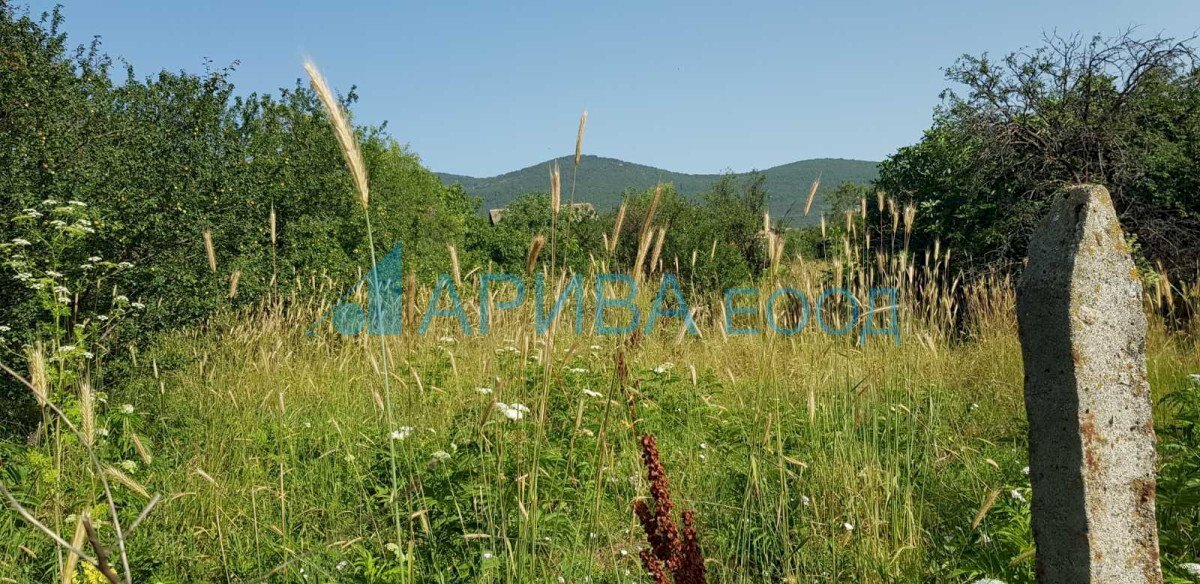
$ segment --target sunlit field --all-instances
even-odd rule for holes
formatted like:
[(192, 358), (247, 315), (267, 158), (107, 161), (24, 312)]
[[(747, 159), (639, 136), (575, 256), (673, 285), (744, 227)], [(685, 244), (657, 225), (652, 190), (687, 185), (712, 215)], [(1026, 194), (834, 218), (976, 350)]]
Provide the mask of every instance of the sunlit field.
[[(901, 343), (888, 336), (831, 336), (812, 324), (793, 337), (774, 332), (758, 315), (738, 315), (736, 326), (760, 328), (759, 335), (724, 335), (718, 297), (692, 302), (700, 335), (680, 335), (681, 319), (664, 318), (656, 333), (614, 337), (573, 331), (571, 302), (546, 334), (537, 335), (533, 305), (493, 313), (489, 335), (462, 336), (456, 319), (437, 316), (424, 336), (416, 327), (432, 292), (428, 286), (409, 299), (405, 336), (340, 336), (327, 320), (331, 302), (276, 296), (251, 309), (222, 313), (201, 326), (167, 336), (135, 358), (134, 382), (111, 395), (99, 394), (93, 421), (66, 414), (89, 431), (126, 527), (154, 497), (154, 509), (126, 537), (135, 581), (488, 581), (645, 582), (639, 552), (649, 544), (630, 505), (650, 496), (639, 437), (655, 435), (676, 508), (695, 510), (696, 528), (709, 580), (723, 582), (1033, 579), (1021, 364), (1010, 283), (990, 280), (952, 297), (937, 257), (893, 277), (875, 270), (797, 262), (762, 281), (764, 290), (785, 284), (811, 293), (836, 277), (861, 296), (876, 277), (901, 289)], [(102, 487), (77, 439), (56, 423), (53, 438), (27, 456), (44, 470), (24, 497), (59, 533), (69, 533)], [(1155, 317), (1148, 347), (1150, 381), (1156, 398), (1190, 386), (1200, 363), (1194, 344)], [(4, 570), (15, 583), (58, 579), (59, 554), (45, 535), (6, 514)], [(471, 277), (459, 287), (470, 322), (478, 324), (477, 281)], [(1173, 510), (1169, 491), (1160, 493), (1160, 520), (1169, 528)], [(102, 531), (108, 526), (104, 505), (89, 510)], [(1173, 423), (1172, 407), (1158, 408), (1159, 426)], [(314, 298), (341, 291), (314, 282)], [(642, 311), (650, 309), (653, 287), (638, 296)], [(1192, 537), (1186, 526), (1162, 537)], [(585, 314), (591, 317), (595, 299), (585, 298)], [(1166, 311), (1150, 297), (1146, 308)]]
[[(1150, 576), (1158, 552), (1167, 583), (1200, 579), (1200, 274), (1197, 270), (1200, 78), (1191, 38), (1046, 36), (1043, 47), (996, 60), (964, 55), (943, 73), (951, 83), (922, 139), (879, 162), (820, 158), (745, 173), (657, 175), (661, 169), (585, 154), (586, 110), (573, 126), (574, 155), (487, 179), (433, 172), (383, 125), (356, 125), (350, 110), (358, 94), (335, 92), (310, 59), (295, 69), (306, 77), (275, 95), (234, 90), (230, 67), (114, 81), (117, 61), (93, 44), (71, 51), (57, 9), (38, 19), (0, 0), (0, 571), (0, 584), (269, 583), (648, 583), (955, 582), (1012, 584), (1036, 582), (1023, 363), (1015, 305), (1031, 233), (1067, 184), (1095, 182), (1126, 232), (1118, 250), (1121, 281), (1138, 280), (1148, 324), (1145, 351), (1156, 431), (1156, 492), (1144, 456), (1136, 491), (1147, 534), (1154, 500), (1160, 550), (1139, 543)], [(1037, 457), (1035, 477), (1045, 504), (1058, 486)], [(1140, 328), (1117, 340), (1137, 360)], [(1038, 506), (1042, 567), (1051, 543)], [(575, 187), (592, 162), (588, 201)]]

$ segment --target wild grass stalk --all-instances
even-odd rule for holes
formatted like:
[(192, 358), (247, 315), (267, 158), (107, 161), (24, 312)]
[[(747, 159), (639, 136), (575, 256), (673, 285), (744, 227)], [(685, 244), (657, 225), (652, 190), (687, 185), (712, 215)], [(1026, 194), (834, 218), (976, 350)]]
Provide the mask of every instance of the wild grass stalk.
[[(363, 209), (372, 266), (377, 266), (374, 237), (370, 219), (369, 198), (369, 186), (366, 166), (359, 148), (355, 134), (348, 117), (313, 61), (306, 61), (304, 65), (313, 87), (325, 109), (350, 172)], [(389, 463), (391, 479), (389, 503), (392, 508), (397, 545), (403, 544), (403, 529), (398, 497), (398, 474), (397, 453), (394, 441), (389, 440)], [(378, 335), (379, 340), (386, 419), (389, 432), (396, 428), (390, 380), (391, 370), (385, 336)], [(373, 282), (376, 291), (383, 286), (378, 282)]]

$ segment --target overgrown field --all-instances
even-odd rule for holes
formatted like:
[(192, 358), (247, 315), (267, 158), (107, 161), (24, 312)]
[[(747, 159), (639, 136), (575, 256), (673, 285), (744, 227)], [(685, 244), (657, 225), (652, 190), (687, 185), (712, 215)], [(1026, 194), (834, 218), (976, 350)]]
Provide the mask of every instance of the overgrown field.
[[(791, 229), (770, 214), (763, 177), (724, 177), (699, 200), (685, 199), (669, 185), (623, 194), (621, 206), (597, 215), (562, 203), (580, 168), (586, 116), (581, 116), (571, 167), (548, 169), (549, 193), (522, 196), (491, 226), (460, 186), (445, 186), (382, 128), (352, 125), (353, 90), (340, 99), (309, 61), (309, 83), (271, 96), (236, 97), (226, 70), (112, 82), (111, 61), (94, 46), (71, 55), (56, 11), (37, 21), (0, 3), (0, 56), (21, 66), (0, 67), (0, 95), (29, 95), (0, 115), (0, 299), (0, 583), (77, 582), (656, 582), (643, 552), (670, 538), (644, 534), (644, 525), (679, 525), (680, 556), (703, 564), (709, 582), (1032, 582), (1033, 558), (1020, 347), (1017, 341), (1013, 285), (1031, 223), (1071, 176), (1110, 184), (1119, 207), (1133, 213), (1131, 244), (1150, 322), (1147, 355), (1158, 437), (1158, 519), (1164, 570), (1174, 582), (1200, 570), (1200, 279), (1191, 265), (1196, 165), (1187, 161), (1197, 86), (1180, 69), (1193, 50), (1161, 38), (1142, 43), (1122, 37), (1101, 50), (1066, 46), (1063, 80), (1074, 80), (1073, 58), (1146, 71), (1139, 58), (1157, 62), (1150, 90), (1092, 91), (1101, 74), (1038, 103), (1068, 105), (1068, 111), (1013, 115), (1040, 137), (1047, 118), (1063, 144), (1009, 156), (1012, 124), (993, 125), (994, 99), (955, 100), (923, 142), (889, 160), (877, 185), (843, 185), (815, 207), (819, 174), (802, 206), (817, 228)], [(669, 316), (652, 332), (606, 336), (572, 326), (574, 306), (595, 315), (592, 281), (611, 271), (643, 285), (630, 295), (646, 316), (661, 282), (677, 278), (700, 334)], [(342, 293), (398, 241), (404, 244), (403, 294), (373, 285), (354, 289), (349, 301), (402, 300), (405, 335), (341, 335), (328, 317)], [(852, 334), (828, 335), (793, 299), (769, 300), (784, 285), (816, 298), (838, 288), (881, 310), (855, 322), (844, 298), (828, 302), (826, 317)], [(473, 327), (491, 306), (491, 330), (475, 335), (442, 315), (421, 335), (421, 315), (437, 304), (431, 278), (454, 283)], [(556, 300), (576, 273), (589, 282), (544, 331), (533, 275), (541, 274)], [(489, 272), (524, 274), (526, 303), (509, 311), (509, 291), (479, 294)], [(753, 285), (762, 291), (754, 317), (725, 307), (721, 291)], [(1052, 85), (1030, 71), (1057, 71), (1041, 52), (1014, 75), (1036, 96)], [(967, 59), (950, 73), (967, 85), (987, 77), (988, 61)], [(885, 321), (896, 310), (900, 338), (856, 334)], [(894, 308), (866, 301), (877, 286), (898, 291)], [(761, 332), (736, 336), (726, 316)], [(645, 519), (649, 500), (663, 522)], [(1112, 113), (1090, 116), (1100, 99)]]
[[(217, 316), (206, 325), (168, 336), (135, 358), (134, 382), (99, 398), (92, 433), (126, 530), (153, 495), (162, 497), (127, 540), (134, 581), (551, 582), (647, 582), (638, 555), (647, 544), (630, 504), (649, 495), (638, 439), (647, 432), (656, 436), (677, 508), (694, 509), (710, 581), (724, 582), (1032, 580), (1032, 560), (1021, 364), (1009, 293), (999, 289), (966, 332), (952, 336), (905, 306), (901, 345), (882, 335), (862, 344), (809, 329), (798, 335), (721, 336), (719, 326), (701, 326), (702, 337), (679, 337), (671, 330), (639, 338), (578, 335), (562, 324), (549, 335), (535, 335), (531, 309), (499, 315), (488, 336), (456, 336), (444, 321), (426, 335), (341, 337), (326, 326), (315, 337), (304, 334), (328, 305), (277, 297), (254, 310)], [(17, 497), (52, 529), (68, 538), (87, 509), (102, 532), (111, 529), (98, 480), (77, 440), (53, 422), (51, 436), (5, 471), (19, 476)], [(58, 582), (62, 557), (48, 538), (12, 513), (0, 514), (0, 569), (8, 582)], [(1147, 352), (1154, 396), (1186, 394), (1200, 365), (1196, 346), (1155, 319)], [(1195, 508), (1175, 496), (1188, 490), (1162, 477), (1160, 511), (1168, 572), (1195, 550)], [(1161, 429), (1173, 426), (1176, 407), (1158, 404), (1162, 448), (1182, 445)]]

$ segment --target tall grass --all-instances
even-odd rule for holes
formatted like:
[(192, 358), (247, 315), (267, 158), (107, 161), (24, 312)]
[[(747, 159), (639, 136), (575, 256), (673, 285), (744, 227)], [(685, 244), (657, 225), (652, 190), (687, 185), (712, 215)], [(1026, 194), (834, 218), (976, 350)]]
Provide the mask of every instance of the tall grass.
[[(75, 438), (55, 435), (49, 447), (23, 451), (22, 468), (34, 468), (20, 498), (4, 491), (37, 526), (0, 514), (0, 582), (65, 581), (103, 564), (101, 539), (113, 529), (126, 581), (643, 582), (647, 546), (636, 510), (662, 501), (662, 468), (669, 469), (673, 504), (695, 511), (680, 520), (702, 558), (710, 582), (971, 580), (990, 576), (1014, 583), (1033, 579), (1021, 365), (1011, 275), (1000, 272), (963, 279), (950, 248), (909, 249), (917, 211), (881, 193), (819, 229), (828, 260), (786, 256), (785, 236), (764, 216), (763, 242), (770, 267), (760, 278), (756, 314), (738, 316), (732, 324), (759, 334), (734, 335), (721, 294), (689, 298), (689, 316), (701, 334), (688, 335), (685, 320), (664, 318), (656, 330), (616, 338), (574, 331), (571, 304), (538, 335), (532, 296), (514, 310), (492, 310), (488, 336), (462, 335), (455, 319), (439, 318), (423, 337), (414, 329), (433, 292), (409, 273), (404, 286), (404, 337), (338, 336), (326, 320), (342, 284), (323, 279), (243, 310), (218, 313), (204, 325), (166, 335), (129, 367), (127, 385), (109, 395), (79, 379), (77, 408), (56, 415), (46, 346), (31, 348), (31, 386), (49, 421), (60, 418)], [(1150, 382), (1156, 397), (1185, 386), (1200, 367), (1196, 341), (1200, 290), (1146, 267)], [(593, 262), (589, 271), (624, 270), (641, 285), (633, 301), (646, 314), (667, 261), (660, 256), (670, 226), (654, 223), (663, 189), (658, 188), (645, 215), (632, 265), (614, 265), (626, 207), (621, 207), (602, 262)], [(368, 179), (349, 119), (314, 65), (307, 68), (347, 161), (375, 262)], [(864, 301), (857, 321), (847, 299), (834, 297), (821, 308), (825, 322), (850, 334), (827, 335), (816, 322), (815, 307), (785, 297), (768, 313), (765, 296), (783, 285), (816, 299), (835, 286)], [(557, 228), (553, 228), (549, 266), (540, 261), (547, 237), (531, 238), (525, 276), (546, 275), (552, 303), (574, 275), (556, 262)], [(477, 323), (481, 274), (460, 269), (457, 248), (450, 242), (451, 271), (467, 314)], [(868, 322), (882, 328), (895, 307), (901, 339), (857, 335)], [(555, 216), (562, 203), (558, 167), (550, 172)], [(882, 286), (898, 290), (897, 306), (870, 294)], [(587, 285), (579, 303), (591, 315), (597, 302)], [(217, 266), (211, 234), (203, 231), (209, 267)], [(368, 291), (360, 287), (350, 298), (366, 307)], [(577, 173), (586, 113), (576, 138)], [(1174, 412), (1159, 408), (1157, 422), (1169, 422)], [(273, 211), (269, 219), (272, 248), (277, 236)], [(656, 436), (652, 457), (643, 437)]]
[[(312, 338), (304, 332), (327, 313), (341, 288), (328, 282), (167, 337), (139, 361), (131, 391), (120, 397), (145, 415), (92, 414), (111, 434), (96, 442), (141, 463), (132, 471), (113, 467), (118, 498), (167, 494), (140, 527), (130, 561), (136, 580), (173, 575), (191, 581), (275, 579), (361, 581), (641, 581), (641, 527), (630, 506), (652, 492), (642, 470), (640, 436), (654, 434), (678, 505), (695, 510), (694, 524), (711, 582), (961, 580), (987, 576), (1015, 582), (1032, 579), (1020, 361), (1010, 279), (1000, 273), (964, 284), (953, 269), (951, 250), (911, 253), (901, 247), (903, 220), (854, 218), (857, 228), (830, 246), (844, 253), (828, 262), (783, 258), (761, 283), (764, 289), (787, 284), (815, 299), (824, 287), (840, 285), (859, 295), (880, 284), (899, 287), (901, 340), (827, 335), (812, 323), (796, 336), (778, 335), (760, 315), (741, 316), (735, 325), (760, 329), (753, 337), (725, 334), (721, 297), (689, 298), (702, 336), (678, 335), (678, 321), (631, 339), (575, 333), (569, 322), (554, 322), (548, 335), (535, 335), (532, 302), (493, 315), (488, 337), (462, 336), (454, 319), (435, 319), (430, 333), (382, 340), (338, 336), (326, 325)], [(1157, 396), (1182, 386), (1200, 366), (1195, 346), (1179, 329), (1187, 302), (1177, 289), (1173, 306), (1164, 281), (1146, 295), (1152, 324), (1149, 346), (1151, 384)], [(36, 534), (0, 524), (16, 543), (0, 562), (21, 575), (53, 572), (49, 543)], [(408, 281), (405, 321), (413, 322), (433, 291)], [(478, 318), (478, 274), (463, 275), (460, 294), (472, 319)], [(82, 493), (48, 484), (38, 487), (68, 509), (80, 508)], [(798, 324), (802, 312), (781, 302), (776, 311), (781, 327)], [(849, 321), (849, 308), (830, 301), (827, 316), (835, 327)], [(636, 301), (647, 310), (656, 287), (651, 279)], [(62, 476), (87, 481), (85, 469), (66, 463)], [(544, 239), (531, 245), (531, 271)], [(569, 276), (562, 274), (549, 295), (555, 297)], [(157, 363), (175, 364), (161, 378)]]

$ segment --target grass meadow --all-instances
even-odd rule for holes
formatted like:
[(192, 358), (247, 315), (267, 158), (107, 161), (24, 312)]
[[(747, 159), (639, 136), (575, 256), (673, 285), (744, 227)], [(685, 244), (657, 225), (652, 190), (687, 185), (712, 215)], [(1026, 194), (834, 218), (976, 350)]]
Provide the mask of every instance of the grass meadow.
[[(638, 437), (655, 435), (677, 507), (696, 510), (700, 542), (711, 582), (973, 580), (987, 577), (1029, 582), (1033, 567), (1021, 367), (1010, 286), (994, 282), (966, 291), (971, 307), (933, 301), (901, 308), (902, 339), (831, 336), (812, 326), (793, 336), (768, 333), (727, 337), (698, 312), (701, 336), (680, 336), (669, 328), (633, 338), (577, 334), (560, 321), (548, 335), (535, 335), (533, 307), (496, 313), (488, 336), (462, 336), (455, 321), (439, 317), (426, 335), (343, 337), (327, 326), (305, 335), (331, 306), (296, 296), (272, 298), (254, 310), (216, 315), (206, 325), (169, 335), (135, 358), (135, 381), (112, 395), (100, 394), (92, 432), (126, 526), (154, 496), (152, 511), (126, 539), (136, 581), (563, 582), (646, 582), (638, 552), (648, 544), (630, 504), (649, 495)], [(103, 531), (107, 512), (95, 503), (100, 488), (81, 445), (65, 433), (39, 451), (52, 472), (40, 475), (31, 496), (51, 529), (70, 534), (81, 513), (91, 511)], [(9, 543), (0, 561), (14, 583), (55, 580), (63, 559), (50, 539), (7, 515), (0, 528)], [(1153, 322), (1147, 349), (1150, 381), (1157, 398), (1184, 387), (1200, 366), (1196, 348), (1160, 320)], [(824, 267), (796, 265), (776, 281), (814, 285)], [(413, 301), (425, 305), (428, 289)]]
[[(436, 317), (425, 335), (415, 334), (430, 288), (406, 287), (406, 335), (342, 336), (325, 319), (344, 286), (317, 278), (246, 309), (220, 311), (200, 325), (168, 333), (123, 358), (120, 385), (91, 388), (85, 378), (62, 375), (67, 360), (45, 360), (62, 347), (32, 347), (28, 380), (45, 415), (39, 441), (9, 452), (19, 488), (2, 493), (13, 510), (0, 515), (0, 582), (670, 582), (648, 576), (642, 556), (650, 545), (633, 507), (668, 486), (677, 511), (694, 510), (694, 529), (709, 582), (1032, 582), (1034, 577), (1021, 364), (1011, 278), (1000, 274), (963, 281), (946, 249), (907, 250), (911, 211), (891, 206), (891, 226), (866, 227), (866, 199), (860, 215), (848, 214), (846, 238), (822, 244), (843, 251), (827, 262), (786, 256), (770, 230), (765, 240), (772, 266), (757, 284), (765, 293), (789, 285), (816, 299), (823, 288), (843, 287), (862, 299), (877, 285), (898, 288), (900, 337), (827, 334), (812, 322), (796, 335), (778, 334), (764, 323), (764, 310), (738, 317), (737, 326), (757, 326), (760, 335), (730, 335), (721, 297), (688, 298), (700, 335), (683, 334), (679, 318), (666, 319), (650, 334), (607, 336), (572, 330), (571, 304), (545, 334), (538, 334), (532, 300), (513, 310), (494, 312), (488, 335), (463, 335), (453, 319)], [(1198, 290), (1174, 287), (1159, 276), (1147, 290), (1148, 368), (1159, 429), (1188, 429), (1189, 403), (1163, 397), (1190, 394), (1200, 405), (1200, 354), (1195, 343)], [(1195, 433), (1182, 431), (1162, 440), (1159, 506), (1165, 570), (1177, 581), (1197, 548)], [(645, 315), (667, 263), (652, 246), (653, 202), (632, 268), (595, 260), (585, 282), (608, 270), (632, 273), (644, 283), (636, 301)], [(370, 205), (368, 185), (350, 128), (325, 88), (327, 102), (364, 207)], [(556, 269), (553, 237), (532, 243), (528, 273), (542, 272), (560, 293), (567, 276)], [(478, 325), (480, 273), (449, 266), (473, 325)], [(645, 435), (653, 435), (669, 484), (646, 469)], [(796, 305), (780, 302), (777, 317), (789, 326), (804, 318)], [(826, 317), (861, 329), (834, 300)], [(892, 242), (886, 254), (870, 243), (873, 230)], [(592, 314), (596, 298), (583, 294), (584, 314)], [(554, 211), (561, 200), (554, 177)], [(498, 289), (489, 302), (509, 299)]]

